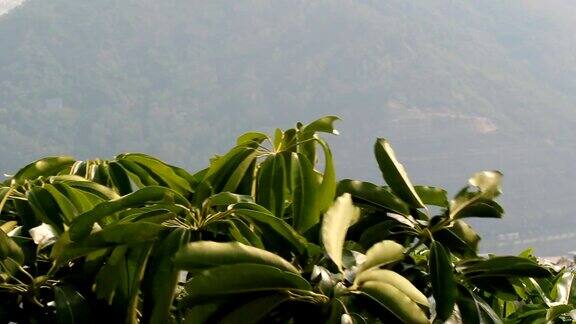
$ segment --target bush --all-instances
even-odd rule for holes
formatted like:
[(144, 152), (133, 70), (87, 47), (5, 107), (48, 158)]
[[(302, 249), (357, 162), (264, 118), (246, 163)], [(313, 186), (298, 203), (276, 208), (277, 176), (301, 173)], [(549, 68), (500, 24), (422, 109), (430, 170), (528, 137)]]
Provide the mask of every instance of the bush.
[(79, 322), (208, 323), (354, 323), (400, 321), (411, 323), (458, 321), (474, 323), (570, 321), (574, 311), (573, 273), (565, 269), (557, 271), (541, 266), (528, 250), (519, 256), (478, 256), (479, 235), (464, 221), (470, 217), (502, 217), (504, 210), (495, 200), (500, 193), (501, 174), (497, 171), (483, 171), (472, 176), (467, 186), (450, 201), (442, 187), (414, 186), (386, 140), (377, 138), (373, 151), (387, 186), (347, 179), (337, 181), (330, 149), (319, 133), (337, 133), (333, 126), (337, 117), (327, 116), (306, 125), (299, 123), (294, 129), (276, 130), (273, 138), (257, 131), (241, 135), (232, 150), (211, 160), (208, 167), (194, 174), (150, 156), (136, 153), (121, 154), (112, 160), (77, 161), (69, 157), (48, 157), (29, 164), (4, 182), (0, 189), (0, 319), (4, 322), (42, 322), (75, 323)]

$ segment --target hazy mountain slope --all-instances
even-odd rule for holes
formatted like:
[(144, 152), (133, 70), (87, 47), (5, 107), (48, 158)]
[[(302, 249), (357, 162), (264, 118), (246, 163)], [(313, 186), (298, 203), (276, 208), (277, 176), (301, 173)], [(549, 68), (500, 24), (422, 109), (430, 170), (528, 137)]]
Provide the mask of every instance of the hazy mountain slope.
[(569, 194), (576, 172), (570, 167), (576, 155), (575, 145), (576, 99), (573, 17), (576, 5), (569, 1), (556, 0), (545, 6), (535, 0), (526, 2), (474, 1), (463, 3), (445, 0), (412, 2), (332, 0), (316, 1), (139, 1), (31, 0), (0, 18), (0, 160), (5, 171), (45, 154), (72, 154), (79, 157), (110, 156), (122, 151), (144, 151), (191, 168), (199, 168), (218, 150), (223, 151), (241, 131), (281, 126), (327, 114), (343, 116), (340, 138), (332, 138), (340, 175), (379, 181), (379, 175), (370, 150), (376, 136), (389, 137), (417, 182), (448, 185), (452, 191), (458, 188), (472, 172), (482, 169), (502, 169), (506, 175), (504, 202), (508, 212), (507, 219), (494, 230), (490, 224), (484, 227), (490, 249), (500, 244), (490, 238), (514, 231), (503, 250), (526, 245), (528, 239), (544, 253), (561, 253), (574, 248), (575, 235), (559, 240), (554, 238), (574, 230), (575, 222), (568, 217), (574, 211)]

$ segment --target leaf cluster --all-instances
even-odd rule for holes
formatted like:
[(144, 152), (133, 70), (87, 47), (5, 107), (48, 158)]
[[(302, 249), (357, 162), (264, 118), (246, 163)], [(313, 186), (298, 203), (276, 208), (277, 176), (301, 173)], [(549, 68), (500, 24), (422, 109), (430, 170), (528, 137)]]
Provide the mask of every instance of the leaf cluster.
[(141, 153), (124, 153), (111, 160), (77, 161), (69, 157), (47, 157), (27, 165), (0, 185), (0, 299), (0, 321), (65, 323), (109, 321), (116, 323), (353, 323), (394, 322), (421, 323), (455, 321), (470, 323), (508, 323), (570, 321), (574, 313), (573, 271), (546, 268), (528, 252), (518, 256), (482, 256), (478, 254), (479, 235), (464, 221), (471, 217), (502, 217), (504, 210), (495, 200), (501, 192), (501, 172), (481, 171), (470, 178), (468, 185), (449, 200), (445, 189), (413, 184), (386, 139), (377, 139), (373, 150), (384, 180), (382, 185), (348, 179), (337, 181), (331, 150), (320, 134), (337, 134), (334, 124), (338, 117), (329, 116), (285, 130), (277, 129), (273, 136), (253, 131), (239, 137), (235, 146), (223, 155), (214, 157), (205, 169), (192, 173)]

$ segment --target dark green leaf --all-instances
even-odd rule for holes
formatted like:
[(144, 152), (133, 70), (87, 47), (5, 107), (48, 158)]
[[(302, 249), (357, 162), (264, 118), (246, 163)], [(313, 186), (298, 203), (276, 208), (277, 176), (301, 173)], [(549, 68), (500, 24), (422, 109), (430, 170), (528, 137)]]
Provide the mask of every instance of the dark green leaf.
[(71, 201), (55, 187), (47, 183), (44, 187), (52, 196), (52, 197), (56, 202), (65, 218), (65, 223), (70, 224), (74, 219), (78, 213), (77, 209)]
[(480, 311), (481, 318), (481, 322), (479, 323), (496, 324), (502, 324), (502, 320), (490, 306), (480, 297), (473, 292), (470, 292), (470, 293), (474, 299)]
[(304, 233), (315, 225), (319, 223), (320, 216), (320, 212), (317, 208), (318, 206), (316, 201), (319, 190), (319, 185), (312, 165), (306, 157), (300, 154), (291, 153), (290, 158), (290, 172), (291, 186), (293, 194), (293, 216), (294, 228), (300, 233)]
[(267, 315), (277, 307), (283, 303), (289, 300), (288, 295), (280, 293), (276, 293), (267, 295), (247, 302), (238, 307), (220, 319), (219, 323), (224, 324), (236, 324), (240, 323), (245, 324), (254, 324), (258, 323)]
[(208, 241), (192, 242), (179, 250), (175, 258), (175, 263), (178, 268), (190, 271), (205, 268), (221, 265), (241, 263), (250, 263), (268, 265), (296, 273), (300, 273), (294, 266), (284, 259), (268, 251), (245, 245), (237, 242), (223, 243)]
[(428, 317), (426, 315), (415, 302), (398, 289), (391, 285), (386, 283), (375, 281), (368, 281), (362, 285), (359, 289), (365, 294), (376, 301), (382, 306), (394, 314), (399, 319), (406, 323), (429, 323)]
[(480, 240), (480, 236), (467, 224), (459, 220), (457, 220), (448, 226), (441, 229), (434, 234), (435, 239), (442, 243), (448, 250), (460, 256), (475, 257), (478, 249), (478, 244)]
[(569, 313), (574, 310), (576, 309), (574, 306), (570, 305), (556, 305), (558, 306), (553, 306), (549, 308), (546, 314), (546, 319), (548, 322), (552, 322), (562, 315), (565, 314)]
[(144, 303), (143, 310), (144, 321), (150, 323), (168, 323), (170, 316), (170, 310), (175, 294), (174, 294), (178, 281), (179, 270), (174, 267), (173, 260), (175, 253), (183, 246), (188, 243), (190, 236), (190, 231), (179, 227), (172, 232), (158, 245), (157, 250), (150, 260), (143, 284)]
[(234, 204), (232, 208), (235, 214), (258, 225), (258, 226), (263, 227), (265, 233), (269, 236), (276, 234), (280, 236), (285, 240), (291, 244), (291, 245), (298, 253), (303, 254), (306, 249), (306, 239), (297, 232), (288, 224), (283, 220), (271, 214), (269, 211), (262, 207), (255, 204), (245, 203)]
[(13, 179), (19, 183), (26, 179), (35, 179), (41, 176), (49, 176), (57, 174), (60, 171), (68, 167), (72, 166), (75, 160), (72, 157), (63, 156), (59, 157), (47, 157), (34, 162), (26, 166), (20, 170), (14, 175)]
[(365, 261), (358, 266), (357, 271), (358, 274), (369, 269), (389, 264), (395, 263), (404, 259), (404, 247), (396, 242), (388, 240), (386, 240), (373, 245), (366, 253), (366, 257)]
[(356, 201), (357, 199), (359, 203), (363, 203), (373, 207), (379, 208), (399, 214), (404, 215), (409, 215), (409, 206), (399, 198), (395, 196), (392, 192), (383, 187), (377, 186), (371, 183), (345, 179), (339, 182), (337, 193), (340, 195), (345, 192), (349, 192)]
[(293, 289), (300, 290), (310, 290), (311, 288), (309, 283), (299, 275), (271, 266), (262, 264), (240, 263), (220, 266), (205, 270), (195, 276), (186, 283), (185, 288), (188, 293), (185, 298), (187, 303), (207, 302), (216, 298), (237, 294), (264, 291), (284, 291)]
[(329, 133), (337, 135), (340, 133), (334, 128), (334, 122), (340, 120), (340, 118), (336, 116), (325, 116), (314, 121), (309, 124), (305, 125), (301, 128), (301, 133), (313, 133), (320, 132)]
[(500, 256), (487, 259), (479, 259), (466, 261), (458, 265), (458, 267), (463, 274), (469, 278), (502, 276), (507, 277), (546, 277), (550, 276), (550, 272), (546, 269), (542, 267), (532, 260), (520, 257), (512, 256)]
[(121, 196), (126, 195), (132, 192), (132, 187), (130, 183), (130, 180), (126, 172), (121, 165), (116, 162), (111, 162), (108, 164), (111, 182)]
[(79, 292), (68, 286), (58, 286), (54, 288), (57, 323), (67, 324), (84, 323), (90, 318), (91, 314), (90, 305), (86, 300)]
[(269, 137), (265, 134), (260, 132), (249, 132), (242, 135), (237, 138), (237, 145), (244, 145), (253, 143), (257, 143), (259, 144), (263, 142), (265, 140)]
[(394, 151), (385, 139), (379, 138), (375, 144), (375, 154), (380, 169), (386, 182), (395, 194), (407, 203), (414, 208), (423, 208), (424, 205), (414, 188), (402, 164), (397, 161)]
[(61, 210), (52, 196), (46, 189), (39, 187), (34, 187), (27, 192), (27, 198), (29, 203), (32, 208), (37, 219), (41, 220), (44, 223), (51, 225), (59, 233), (63, 232), (64, 228), (63, 226), (64, 222), (61, 216)]
[[(216, 194), (217, 193), (223, 191), (231, 191), (225, 188), (229, 180), (238, 169), (241, 164), (247, 160), (250, 160), (255, 158), (256, 149), (248, 146), (237, 146), (224, 155), (213, 160), (202, 181), (204, 182), (208, 182)], [(238, 182), (241, 180), (249, 165), (247, 162), (243, 169), (244, 171), (236, 177)]]
[(152, 248), (152, 244), (145, 243), (129, 248), (125, 246), (120, 246), (116, 248), (107, 262), (101, 269), (96, 278), (94, 289), (98, 297), (106, 299), (111, 304), (111, 308), (124, 319), (123, 322), (128, 323), (137, 323), (138, 303), (138, 298), (140, 294), (140, 287), (146, 265)]
[(188, 201), (178, 193), (168, 188), (151, 186), (139, 190), (135, 192), (120, 198), (99, 204), (93, 209), (78, 216), (71, 225), (69, 230), (71, 240), (76, 241), (88, 235), (92, 229), (94, 223), (105, 217), (125, 209), (141, 206), (150, 203), (160, 202), (170, 200), (185, 206), (189, 205)]
[(317, 141), (323, 149), (324, 157), (324, 170), (316, 201), (317, 205), (316, 209), (321, 213), (326, 211), (332, 204), (335, 197), (336, 191), (336, 177), (334, 163), (332, 154), (328, 145), (325, 141), (321, 139), (317, 139)]
[(238, 192), (238, 188), (242, 182), (242, 181), (246, 181), (246, 177), (249, 177), (251, 182), (253, 174), (247, 174), (252, 171), (253, 171), (252, 167), (258, 156), (258, 151), (254, 150), (238, 164), (235, 169), (229, 177), (221, 190), (224, 191)]
[(108, 226), (103, 229), (100, 234), (105, 242), (117, 244), (137, 243), (155, 239), (161, 231), (166, 228), (157, 224), (145, 222), (137, 222), (135, 223), (121, 223)]
[(192, 307), (187, 309), (183, 323), (186, 324), (207, 324), (211, 323), (210, 321), (211, 317), (216, 315), (221, 308), (221, 302), (215, 302), (213, 303), (197, 304)]
[(260, 163), (257, 181), (256, 200), (257, 203), (262, 206), (273, 212), (276, 217), (283, 217), (285, 205), (287, 186), (287, 174), (284, 156), (279, 154), (268, 157), (261, 165)]
[(461, 208), (457, 213), (453, 214), (453, 219), (457, 219), (469, 217), (490, 218), (500, 218), (503, 216), (504, 212), (503, 208), (496, 202), (492, 200), (479, 200)]
[(414, 186), (414, 189), (425, 205), (432, 205), (441, 207), (445, 208), (449, 207), (449, 203), (446, 190), (437, 187), (425, 186)]
[(470, 291), (465, 287), (459, 284), (458, 285), (458, 297), (456, 301), (460, 313), (460, 317), (463, 323), (480, 324), (480, 309)]
[(238, 203), (249, 203), (253, 202), (253, 197), (246, 195), (241, 195), (228, 192), (222, 192), (214, 195), (209, 198), (209, 202), (211, 206), (222, 206), (226, 207)]
[(24, 253), (21, 247), (11, 238), (2, 230), (0, 228), (0, 261), (7, 258), (11, 258), (18, 263), (22, 264), (24, 261)]
[(444, 321), (448, 319), (452, 314), (458, 293), (454, 276), (453, 269), (449, 254), (441, 244), (435, 241), (432, 241), (430, 247), (429, 264), (430, 278), (433, 294), (436, 304), (436, 309), (437, 319)]

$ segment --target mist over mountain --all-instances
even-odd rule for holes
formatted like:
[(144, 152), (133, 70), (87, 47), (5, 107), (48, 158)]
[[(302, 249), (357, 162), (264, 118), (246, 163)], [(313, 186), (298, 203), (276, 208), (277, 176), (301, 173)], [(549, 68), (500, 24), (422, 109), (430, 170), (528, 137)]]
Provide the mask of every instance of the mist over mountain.
[(125, 151), (142, 151), (193, 170), (203, 167), (211, 156), (231, 146), (238, 135), (247, 130), (269, 131), (328, 114), (341, 116), (340, 137), (328, 137), (336, 157), (338, 176), (382, 182), (371, 148), (376, 137), (389, 138), (415, 183), (445, 186), (454, 194), (476, 170), (499, 169), (505, 174), (503, 204), (507, 212), (504, 220), (486, 220), (476, 223), (484, 238), (481, 248), (497, 252), (515, 252), (532, 245), (540, 255), (559, 255), (575, 249), (576, 235), (571, 194), (576, 173), (572, 165), (576, 158), (576, 33), (576, 3), (568, 0), (540, 1), (457, 1), (441, 0), (411, 2), (397, 0), (253, 1), (29, 0), (0, 17), (0, 151), (2, 172), (9, 172), (44, 155), (69, 154), (82, 159), (98, 157), (107, 158)]

